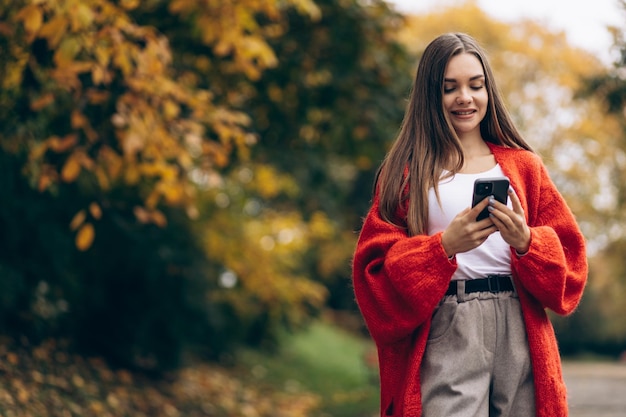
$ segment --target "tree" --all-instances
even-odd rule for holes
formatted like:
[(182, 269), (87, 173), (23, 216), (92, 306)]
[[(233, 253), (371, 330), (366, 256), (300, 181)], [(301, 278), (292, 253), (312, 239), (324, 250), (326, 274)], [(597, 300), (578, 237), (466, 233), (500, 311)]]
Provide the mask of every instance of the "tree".
[[(311, 18), (295, 9), (286, 9), (285, 20), (267, 26), (268, 42), (276, 57), (276, 65), (260, 74), (235, 71), (229, 54), (219, 59), (216, 51), (208, 47), (200, 35), (206, 24), (203, 12), (172, 14), (167, 2), (153, 2), (132, 12), (135, 20), (158, 26), (172, 44), (177, 66), (204, 87), (212, 84), (215, 102), (249, 115), (255, 143), (238, 163), (228, 168), (229, 177), (205, 176), (206, 190), (200, 195), (208, 201), (201, 211), (209, 255), (237, 283), (235, 288), (225, 289), (223, 296), (231, 300), (241, 314), (261, 328), (271, 326), (259, 309), (293, 326), (318, 309), (327, 296), (332, 306), (355, 308), (349, 280), (350, 264), (356, 229), (369, 201), (373, 172), (402, 116), (403, 98), (411, 80), (403, 76), (407, 68), (406, 53), (390, 36), (403, 20), (379, 0), (366, 7), (355, 1), (318, 1), (320, 14)], [(297, 301), (305, 296), (314, 301), (311, 305)], [(283, 294), (286, 288), (289, 294), (278, 302), (276, 294)], [(210, 207), (216, 200), (219, 207)]]
[[(335, 307), (355, 308), (348, 276), (356, 229), (369, 202), (374, 171), (402, 117), (403, 99), (409, 85), (407, 53), (392, 37), (403, 21), (380, 0), (363, 5), (360, 1), (261, 0), (213, 1), (163, 0), (137, 1), (68, 0), (1, 3), (2, 55), (0, 70), (5, 87), (0, 93), (0, 141), (14, 203), (1, 212), (0, 237), (6, 256), (0, 255), (0, 266), (11, 277), (3, 307), (15, 319), (0, 321), (3, 329), (12, 335), (27, 331), (29, 336), (68, 335), (76, 337), (78, 346), (104, 354), (117, 361), (151, 370), (175, 366), (187, 342), (205, 345), (204, 352), (215, 358), (236, 343), (268, 343), (282, 327), (293, 328), (304, 324), (329, 301)], [(28, 234), (13, 234), (16, 227)], [(19, 250), (28, 247), (27, 257)]]
[[(227, 331), (241, 323), (226, 301), (208, 297), (217, 287), (218, 266), (206, 258), (206, 249), (194, 230), (194, 219), (199, 217), (198, 178), (206, 176), (222, 178), (234, 152), (242, 156), (253, 141), (249, 116), (225, 103), (217, 103), (212, 89), (219, 90), (218, 83), (201, 83), (199, 77), (175, 60), (168, 38), (154, 26), (145, 25), (132, 17), (141, 7), (165, 6), (168, 15), (200, 17), (199, 25), (210, 29), (195, 34), (217, 62), (252, 79), (277, 62), (266, 40), (271, 26), (280, 23), (289, 7), (316, 18), (318, 10), (310, 0), (229, 2), (215, 6), (213, 2), (151, 2), (92, 0), (86, 1), (0, 2), (1, 39), (0, 146), (7, 192), (13, 192), (1, 213), (0, 241), (3, 249), (0, 270), (7, 272), (1, 327), (8, 334), (39, 337), (71, 335), (84, 349), (92, 349), (120, 363), (150, 369), (161, 369), (176, 365), (183, 346), (189, 341), (200, 342), (215, 356), (243, 335)], [(306, 303), (314, 293), (310, 291), (295, 301)]]
[(254, 85), (245, 106), (261, 139), (251, 152), (255, 164), (271, 164), (277, 172), (292, 177), (300, 191), (288, 198), (272, 198), (272, 205), (301, 212), (305, 221), (318, 225), (320, 217), (326, 219), (329, 228), (325, 236), (317, 235), (304, 259), (303, 273), (320, 281), (329, 288), (329, 305), (334, 308), (355, 309), (350, 278), (350, 261), (361, 219), (369, 207), (375, 172), (398, 129), (404, 112), (405, 98), (410, 87), (410, 58), (403, 46), (394, 39), (394, 34), (404, 23), (403, 17), (393, 12), (383, 1), (373, 1), (364, 6), (358, 1), (319, 0), (318, 4), (323, 15), (319, 21), (309, 20), (291, 12), (285, 35), (270, 42), (280, 59), (280, 65), (267, 71)]
[[(95, 189), (106, 191), (117, 184), (137, 187), (144, 204), (139, 219), (163, 225), (165, 220), (157, 209), (158, 204), (187, 206), (192, 211), (195, 191), (188, 172), (200, 169), (213, 171), (228, 164), (232, 148), (249, 146), (251, 139), (245, 128), (250, 122), (249, 117), (226, 106), (214, 104), (211, 85), (200, 86), (193, 74), (174, 65), (168, 39), (154, 28), (135, 23), (128, 14), (139, 7), (139, 2), (95, 0), (87, 1), (67, 0), (63, 2), (48, 2), (5, 4), (3, 11), (7, 53), (2, 72), (6, 98), (16, 98), (16, 102), (5, 100), (5, 120), (13, 122), (2, 137), (26, 148), (29, 154), (29, 174), (40, 190), (79, 180)], [(228, 5), (178, 0), (170, 2), (154, 1), (142, 6), (167, 5), (169, 11), (181, 15), (199, 12), (199, 23), (211, 29), (203, 31), (201, 41), (218, 57), (228, 55), (231, 71), (256, 78), (260, 71), (275, 64), (276, 58), (262, 36), (266, 28), (256, 23), (256, 12), (270, 21), (280, 19), (281, 10), (276, 1), (253, 2), (244, 0)], [(93, 226), (81, 220), (86, 216), (83, 211), (72, 225), (78, 229), (77, 247), (87, 249), (93, 239)], [(319, 12), (309, 0), (294, 0), (289, 2), (314, 15)]]
[[(594, 172), (597, 179), (597, 192), (591, 203), (594, 209), (597, 238), (596, 252), (591, 260), (591, 268), (594, 278), (587, 290), (590, 299), (595, 302), (587, 313), (592, 317), (593, 324), (588, 326), (591, 337), (587, 338), (581, 348), (589, 350), (593, 349), (616, 356), (626, 351), (626, 326), (623, 320), (617, 319), (626, 313), (623, 295), (626, 289), (626, 270), (623, 264), (626, 240), (624, 225), (625, 216), (626, 190), (623, 180), (626, 176), (625, 162), (626, 154), (626, 124), (623, 116), (626, 109), (626, 81), (623, 74), (626, 63), (626, 27), (610, 27), (617, 55), (612, 67), (605, 72), (588, 76), (578, 95), (586, 100), (598, 100), (600, 104), (600, 111), (609, 115), (613, 124), (611, 133), (595, 151), (593, 164), (585, 172)], [(620, 0), (622, 12), (626, 17), (626, 2)], [(601, 135), (605, 132), (606, 126), (595, 126)]]

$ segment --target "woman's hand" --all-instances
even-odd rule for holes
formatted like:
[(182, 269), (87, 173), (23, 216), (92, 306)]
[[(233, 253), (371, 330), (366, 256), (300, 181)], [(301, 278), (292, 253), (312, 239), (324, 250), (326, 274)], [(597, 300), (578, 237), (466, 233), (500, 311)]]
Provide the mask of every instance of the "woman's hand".
[(493, 199), (489, 199), (489, 207), (490, 217), (494, 224), (500, 232), (503, 240), (516, 250), (518, 254), (525, 254), (529, 249), (531, 236), (529, 227), (526, 223), (524, 212), (519, 199), (512, 187), (510, 187), (508, 192), (512, 205), (512, 210), (505, 205)]
[(442, 245), (449, 258), (459, 253), (466, 252), (477, 247), (483, 243), (490, 235), (498, 230), (491, 217), (476, 222), (476, 219), (479, 214), (489, 203), (489, 198), (486, 198), (471, 209), (467, 208), (458, 214), (451, 222), (443, 233), (442, 238)]

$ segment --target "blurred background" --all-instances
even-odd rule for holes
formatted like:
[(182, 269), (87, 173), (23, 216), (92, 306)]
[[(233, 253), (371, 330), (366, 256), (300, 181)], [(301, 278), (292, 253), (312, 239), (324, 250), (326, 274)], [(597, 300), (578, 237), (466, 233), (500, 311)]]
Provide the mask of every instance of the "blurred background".
[(0, 0), (0, 363), (0, 414), (4, 416), (279, 416), (370, 417), (378, 412), (378, 385), (375, 352), (353, 299), (350, 264), (361, 221), (369, 206), (374, 174), (399, 128), (417, 63), (425, 46), (439, 33), (462, 30), (477, 38), (487, 50), (509, 109), (527, 140), (541, 156), (578, 219), (589, 244), (590, 280), (579, 310), (568, 318), (552, 317), (566, 365), (591, 364), (580, 376), (609, 378), (609, 386), (625, 388), (626, 334), (626, 119), (626, 4), (621, 0), (588, 4), (598, 15), (572, 4), (561, 5), (562, 13), (533, 14), (536, 8), (509, 5), (507, 15), (488, 1), (411, 2), (367, 0)]

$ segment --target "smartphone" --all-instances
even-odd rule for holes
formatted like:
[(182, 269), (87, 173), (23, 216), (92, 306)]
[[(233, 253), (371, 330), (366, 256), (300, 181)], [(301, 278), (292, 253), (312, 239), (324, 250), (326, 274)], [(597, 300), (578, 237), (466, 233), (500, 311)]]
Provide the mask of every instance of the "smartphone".
[[(498, 201), (506, 205), (508, 200), (509, 179), (505, 177), (497, 177), (495, 178), (482, 178), (478, 179), (474, 182), (474, 186), (472, 202), (472, 208), (485, 198), (492, 196)], [(479, 221), (488, 217), (489, 215), (488, 207), (486, 207), (478, 216), (476, 220)]]

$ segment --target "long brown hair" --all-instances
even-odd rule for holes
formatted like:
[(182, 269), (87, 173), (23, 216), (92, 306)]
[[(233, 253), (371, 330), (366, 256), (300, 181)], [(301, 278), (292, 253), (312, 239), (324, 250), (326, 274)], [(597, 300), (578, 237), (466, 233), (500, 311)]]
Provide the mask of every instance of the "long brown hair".
[[(485, 53), (473, 37), (463, 33), (448, 33), (435, 38), (425, 49), (419, 63), (404, 118), (398, 136), (378, 170), (376, 181), (380, 201), (379, 208), (381, 216), (385, 221), (406, 229), (409, 235), (426, 234), (428, 227), (428, 189), (433, 186), (438, 198), (438, 183), (445, 168), (453, 174), (459, 171), (465, 162), (460, 141), (444, 109), (443, 102), (444, 75), (448, 62), (453, 56), (463, 53), (471, 53), (481, 62), (485, 75), (485, 84), (488, 94), (488, 109), (479, 127), (484, 140), (504, 146), (532, 150), (522, 137), (514, 125), (497, 88), (493, 74)], [(406, 219), (398, 219), (399, 208), (406, 209)]]

